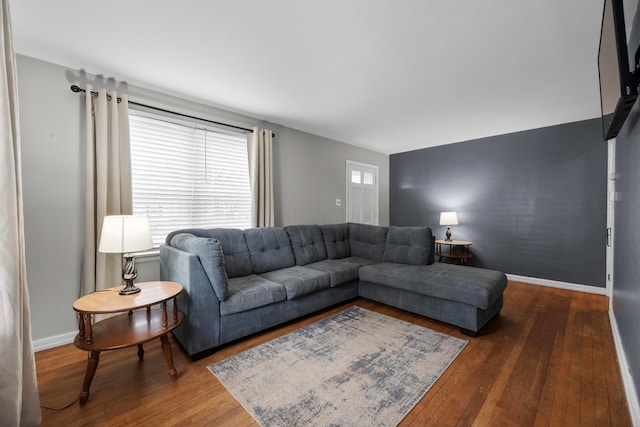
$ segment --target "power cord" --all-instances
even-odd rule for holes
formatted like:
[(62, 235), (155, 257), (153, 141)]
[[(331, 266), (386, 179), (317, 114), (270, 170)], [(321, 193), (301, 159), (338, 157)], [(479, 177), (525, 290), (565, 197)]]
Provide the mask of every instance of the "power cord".
[(41, 408), (54, 411), (60, 411), (68, 408), (73, 405), (78, 401), (79, 397), (79, 394), (72, 402), (62, 407), (55, 408), (53, 407), (49, 407), (44, 405), (40, 405)]

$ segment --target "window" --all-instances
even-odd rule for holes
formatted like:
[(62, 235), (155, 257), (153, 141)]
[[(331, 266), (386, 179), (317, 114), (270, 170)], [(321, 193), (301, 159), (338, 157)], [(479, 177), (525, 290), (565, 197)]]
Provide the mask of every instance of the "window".
[(149, 216), (154, 246), (162, 245), (167, 234), (172, 231), (184, 228), (206, 228), (213, 227), (250, 228), (251, 197), (248, 168), (246, 136), (242, 134), (228, 134), (216, 129), (207, 129), (200, 125), (176, 123), (161, 117), (156, 117), (132, 111), (129, 117), (131, 146), (133, 201), (133, 214)]

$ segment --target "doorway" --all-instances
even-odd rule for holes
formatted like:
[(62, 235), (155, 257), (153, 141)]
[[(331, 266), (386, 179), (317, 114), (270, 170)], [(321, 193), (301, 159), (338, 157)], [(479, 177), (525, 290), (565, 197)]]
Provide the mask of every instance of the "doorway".
[(349, 160), (347, 160), (346, 165), (347, 193), (346, 191), (346, 221), (374, 225), (378, 225), (378, 166)]

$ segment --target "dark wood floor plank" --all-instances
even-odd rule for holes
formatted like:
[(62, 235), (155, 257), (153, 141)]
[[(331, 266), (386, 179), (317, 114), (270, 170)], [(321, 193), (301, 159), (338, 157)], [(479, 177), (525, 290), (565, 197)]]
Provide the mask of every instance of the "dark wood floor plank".
[[(555, 339), (566, 320), (565, 314), (557, 303), (555, 295), (548, 293), (541, 310), (536, 318), (536, 324), (522, 355), (522, 362), (519, 369), (529, 373), (523, 377), (519, 390), (522, 400), (518, 403), (517, 398), (509, 413), (514, 414), (513, 418), (522, 425), (530, 425), (534, 424), (540, 405), (547, 381), (553, 381), (553, 375), (550, 375), (550, 367), (552, 360)], [(524, 410), (518, 406), (524, 405)]]
[(503, 308), (502, 318), (511, 320), (500, 332), (502, 338), (499, 342), (500, 350), (504, 353), (504, 363), (499, 371), (495, 381), (490, 385), (486, 401), (477, 416), (474, 425), (482, 426), (487, 425), (493, 425), (495, 419), (499, 419), (503, 422), (509, 422), (507, 414), (510, 403), (505, 403), (505, 399), (510, 401), (511, 396), (507, 390), (511, 388), (510, 380), (513, 375), (520, 357), (535, 323), (535, 318), (526, 314), (533, 313), (537, 300), (531, 296), (529, 288), (509, 286), (510, 295), (512, 290), (517, 296), (514, 300), (514, 305)]
[[(602, 351), (605, 349), (607, 339), (605, 337), (606, 331), (603, 327), (605, 324), (609, 331), (611, 330), (608, 320), (608, 316), (600, 315), (594, 317), (593, 347), (592, 352), (594, 366), (593, 371), (593, 382), (596, 392), (595, 399), (600, 400), (600, 396), (605, 395), (600, 390), (607, 387), (606, 370), (606, 361)], [(595, 426), (606, 426), (611, 425), (611, 419), (609, 415), (611, 408), (609, 405), (609, 398), (607, 401), (600, 405), (596, 405), (595, 410)], [(608, 309), (608, 304), (596, 304), (592, 302), (592, 310), (599, 312), (606, 313)], [(613, 347), (613, 340), (608, 344)]]
[(552, 297), (553, 306), (550, 308), (555, 312), (558, 317), (556, 318), (557, 326), (553, 342), (549, 343), (552, 347), (545, 382), (539, 402), (534, 425), (541, 426), (545, 426), (552, 425), (552, 413), (554, 406), (558, 401), (558, 393), (562, 370), (562, 359), (564, 348), (565, 338), (569, 317), (571, 297), (569, 291), (557, 290), (553, 290)]
[[(601, 296), (510, 282), (506, 292), (504, 309), (475, 339), (464, 336), (453, 326), (364, 299), (344, 304), (227, 345), (205, 359), (191, 362), (171, 337), (178, 380), (174, 382), (169, 379), (159, 341), (146, 344), (144, 362), (138, 362), (135, 348), (102, 353), (87, 405), (81, 409), (77, 403), (61, 411), (43, 410), (43, 426), (64, 426), (87, 425), (114, 426), (127, 425), (256, 426), (256, 422), (207, 369), (208, 365), (300, 328), (356, 304), (362, 307), (468, 340), (466, 348), (402, 422), (403, 426), (437, 426), (604, 425), (631, 426), (608, 317), (608, 299)], [(36, 358), (41, 404), (51, 406), (62, 406), (74, 400), (79, 392), (88, 356), (71, 344), (36, 353)]]

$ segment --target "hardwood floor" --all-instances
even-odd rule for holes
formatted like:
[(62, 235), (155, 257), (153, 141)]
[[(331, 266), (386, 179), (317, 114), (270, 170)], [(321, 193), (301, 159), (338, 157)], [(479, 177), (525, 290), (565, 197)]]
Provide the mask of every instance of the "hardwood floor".
[[(353, 304), (469, 340), (469, 344), (400, 425), (407, 426), (527, 426), (531, 425), (586, 426), (632, 426), (616, 356), (608, 315), (608, 299), (602, 296), (510, 282), (505, 294), (505, 303), (501, 314), (490, 322), (477, 339), (465, 337), (455, 327), (364, 299), (358, 300), (225, 346), (209, 357), (191, 363), (172, 338), (174, 361), (178, 374), (177, 382), (170, 381), (158, 339), (146, 344), (144, 362), (137, 361), (137, 347), (102, 353), (87, 405), (81, 409), (76, 403), (60, 411), (43, 409), (43, 426), (99, 425), (108, 426), (137, 425), (202, 425), (242, 426), (258, 425), (205, 367), (210, 364), (311, 323)], [(35, 353), (42, 406), (61, 407), (75, 400), (81, 388), (87, 355), (71, 344)]]

